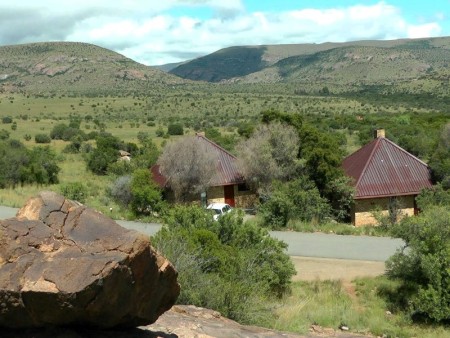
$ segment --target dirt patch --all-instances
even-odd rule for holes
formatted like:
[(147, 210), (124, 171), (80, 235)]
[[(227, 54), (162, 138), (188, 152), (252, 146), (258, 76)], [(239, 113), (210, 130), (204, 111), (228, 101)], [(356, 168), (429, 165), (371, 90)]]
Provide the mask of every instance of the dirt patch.
[(291, 257), (296, 269), (297, 273), (293, 278), (294, 281), (302, 281), (325, 280), (331, 279), (336, 280), (341, 280), (344, 282), (350, 282), (358, 277), (373, 277), (381, 275), (385, 273), (385, 262), (352, 260), (305, 257)]

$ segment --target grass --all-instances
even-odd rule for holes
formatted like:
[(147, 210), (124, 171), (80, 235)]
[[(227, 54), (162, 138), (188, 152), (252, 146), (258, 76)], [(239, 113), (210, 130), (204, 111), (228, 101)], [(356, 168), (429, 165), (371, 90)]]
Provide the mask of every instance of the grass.
[(338, 330), (340, 325), (344, 324), (349, 327), (351, 332), (388, 337), (450, 337), (449, 328), (444, 326), (425, 326), (413, 324), (402, 312), (391, 312), (389, 301), (381, 296), (379, 290), (388, 288), (394, 291), (398, 284), (394, 281), (390, 281), (384, 276), (374, 278), (364, 278), (358, 279), (352, 284), (343, 285), (342, 281), (327, 281), (297, 282), (293, 283), (292, 294), (281, 303), (276, 312), (276, 316), (272, 328), (279, 330), (307, 334), (312, 324), (327, 328)]
[(286, 227), (290, 230), (301, 232), (312, 232), (331, 233), (339, 235), (357, 235), (380, 236), (389, 236), (387, 229), (380, 227), (369, 226), (361, 227), (356, 227), (351, 224), (347, 223), (340, 223), (328, 221), (321, 222), (323, 223), (312, 222), (290, 221)]

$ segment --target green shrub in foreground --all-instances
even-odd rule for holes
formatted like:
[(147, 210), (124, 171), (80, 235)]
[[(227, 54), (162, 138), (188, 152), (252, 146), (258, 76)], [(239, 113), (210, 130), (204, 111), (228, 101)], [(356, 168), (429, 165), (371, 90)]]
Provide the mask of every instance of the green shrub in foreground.
[(153, 244), (172, 262), (179, 273), (179, 280), (182, 292), (177, 302), (210, 308), (220, 312), (227, 317), (245, 323), (261, 323), (271, 318), (271, 304), (269, 300), (284, 295), (290, 288), (290, 281), (295, 272), (292, 262), (284, 251), (287, 245), (270, 237), (267, 231), (247, 222), (243, 222), (242, 214), (235, 212), (221, 217), (218, 222), (214, 221), (211, 214), (198, 207), (192, 206), (177, 206), (165, 216), (166, 224), (153, 240)]
[(401, 238), (405, 241), (408, 251), (402, 250), (391, 257), (387, 263), (387, 269), (389, 277), (401, 280), (403, 284), (401, 291), (402, 297), (399, 298), (400, 306), (404, 306), (413, 319), (417, 319), (438, 322), (450, 322), (450, 211), (445, 207), (440, 206), (428, 209), (421, 216), (408, 218), (403, 221), (392, 230), (393, 235)]

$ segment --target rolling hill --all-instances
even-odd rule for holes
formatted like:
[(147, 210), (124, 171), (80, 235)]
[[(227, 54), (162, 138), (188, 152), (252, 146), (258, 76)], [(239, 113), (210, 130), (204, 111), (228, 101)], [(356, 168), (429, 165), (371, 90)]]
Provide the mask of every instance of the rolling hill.
[(48, 42), (6, 46), (0, 47), (0, 91), (9, 92), (23, 91), (33, 93), (47, 93), (56, 92), (79, 93), (92, 95), (110, 93), (130, 93), (136, 91), (142, 91), (172, 85), (186, 83), (186, 81), (157, 69), (143, 65), (110, 50), (90, 44), (71, 42)]
[(186, 79), (213, 82), (266, 83), (289, 82), (300, 82), (307, 83), (316, 82), (346, 85), (391, 85), (424, 78), (448, 82), (450, 73), (448, 69), (450, 61), (450, 37), (443, 38), (411, 39), (384, 41), (361, 41), (340, 43), (252, 46), (234, 47), (223, 49), (211, 54), (191, 61), (172, 69), (170, 73)]

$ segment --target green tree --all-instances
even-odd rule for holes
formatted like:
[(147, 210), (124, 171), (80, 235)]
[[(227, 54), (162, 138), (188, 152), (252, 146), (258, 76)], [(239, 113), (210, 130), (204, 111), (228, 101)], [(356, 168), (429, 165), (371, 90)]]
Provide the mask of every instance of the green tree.
[(438, 143), (435, 150), (430, 159), (429, 164), (432, 170), (433, 179), (437, 182), (442, 182), (447, 190), (450, 188), (450, 123), (447, 123), (442, 130)]
[(309, 177), (314, 181), (321, 195), (329, 200), (332, 206), (339, 209), (333, 211), (333, 214), (338, 215), (340, 219), (346, 218), (344, 217), (339, 201), (347, 198), (349, 193), (339, 182), (344, 180), (344, 174), (341, 168), (341, 163), (344, 154), (339, 145), (338, 139), (331, 134), (320, 131), (319, 129), (305, 122), (300, 114), (294, 114), (282, 113), (275, 110), (270, 110), (262, 113), (262, 122), (267, 124), (276, 121), (282, 122), (294, 127), (298, 134), (299, 144), (298, 159), (304, 164), (304, 168)]
[(137, 215), (143, 214), (148, 216), (154, 212), (159, 212), (163, 207), (162, 197), (162, 193), (160, 189), (152, 179), (150, 171), (147, 169), (137, 169), (133, 173), (131, 181), (131, 193), (132, 197), (131, 204), (132, 211)]
[(108, 133), (103, 132), (98, 134), (96, 138), (96, 148), (87, 155), (86, 160), (88, 169), (95, 173), (99, 175), (106, 175), (108, 170), (109, 165), (117, 161), (119, 156), (119, 150), (124, 147), (123, 142), (118, 138)]
[(132, 164), (133, 168), (145, 168), (147, 169), (154, 165), (157, 161), (159, 156), (160, 156), (160, 152), (158, 148), (154, 142), (150, 138), (146, 138), (141, 141), (141, 146), (138, 150), (138, 153), (133, 157)]
[(260, 206), (259, 210), (264, 224), (272, 228), (282, 228), (286, 226), (290, 220), (299, 220), (308, 222), (314, 220), (320, 220), (331, 215), (331, 208), (326, 199), (322, 198), (315, 184), (306, 177), (303, 176), (295, 180), (287, 182), (274, 182), (273, 191), (266, 201)]
[(60, 168), (58, 165), (57, 155), (48, 145), (43, 147), (34, 147), (29, 153), (29, 162), (27, 167), (22, 176), (25, 177), (24, 182), (29, 183), (36, 183), (42, 185), (54, 184), (58, 183), (58, 175)]

